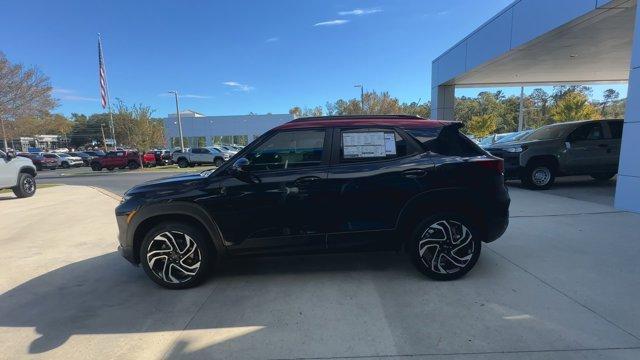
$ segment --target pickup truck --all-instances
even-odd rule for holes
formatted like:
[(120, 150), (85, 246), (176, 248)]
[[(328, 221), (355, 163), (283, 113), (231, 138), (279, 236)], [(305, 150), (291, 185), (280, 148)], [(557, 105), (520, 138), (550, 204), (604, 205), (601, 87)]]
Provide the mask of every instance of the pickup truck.
[(127, 167), (132, 170), (140, 167), (140, 157), (138, 151), (117, 150), (119, 151), (110, 151), (104, 156), (92, 160), (91, 167), (93, 171), (100, 171), (104, 168), (110, 171), (116, 168), (123, 169)]
[(11, 189), (18, 198), (26, 198), (34, 195), (36, 191), (36, 183), (35, 179), (36, 173), (36, 168), (31, 159), (23, 157), (16, 157), (6, 154), (2, 151), (0, 151), (0, 189)]
[(203, 148), (197, 148), (185, 149), (185, 152), (177, 151), (173, 153), (173, 161), (181, 168), (192, 167), (196, 165), (207, 164), (212, 164), (219, 168), (226, 160), (230, 159), (230, 154), (221, 152), (222, 151), (209, 147), (205, 147)]

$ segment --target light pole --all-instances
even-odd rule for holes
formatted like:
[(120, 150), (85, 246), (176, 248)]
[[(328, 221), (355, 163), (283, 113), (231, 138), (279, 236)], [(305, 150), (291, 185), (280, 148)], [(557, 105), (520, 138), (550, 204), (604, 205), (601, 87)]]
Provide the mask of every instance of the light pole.
[(354, 87), (359, 88), (360, 88), (361, 92), (361, 110), (364, 115), (364, 89), (362, 84), (356, 84), (358, 85), (354, 85)]
[(178, 92), (176, 91), (169, 91), (169, 93), (175, 94), (176, 111), (178, 122), (180, 141), (181, 146), (181, 150), (184, 154), (184, 145), (183, 134), (181, 118), (179, 107)]

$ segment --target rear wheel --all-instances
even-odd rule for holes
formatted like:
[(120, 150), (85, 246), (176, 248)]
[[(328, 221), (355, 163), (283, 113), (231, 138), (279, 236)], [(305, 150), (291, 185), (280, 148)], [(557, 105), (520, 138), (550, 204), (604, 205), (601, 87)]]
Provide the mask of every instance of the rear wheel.
[(545, 190), (550, 188), (553, 184), (555, 180), (555, 167), (549, 164), (548, 162), (537, 161), (527, 165), (521, 178), (522, 183), (527, 187), (536, 190)]
[(178, 160), (178, 166), (181, 168), (185, 168), (189, 166), (189, 162), (186, 159), (182, 158)]
[(617, 173), (610, 172), (608, 173), (598, 173), (590, 174), (590, 176), (594, 179), (598, 181), (605, 181), (609, 180), (615, 176), (616, 174)]
[(452, 280), (460, 278), (472, 269), (478, 260), (481, 250), (481, 235), (474, 225), (463, 217), (452, 214), (442, 214), (429, 217), (421, 222), (414, 231), (409, 251), (414, 264), (418, 269), (430, 278), (437, 280)]
[(98, 163), (92, 163), (91, 165), (91, 169), (94, 171), (100, 171), (102, 170), (102, 166)]
[(62, 162), (61, 167), (62, 165), (62, 168), (66, 169), (70, 168), (70, 164), (69, 163), (65, 161), (66, 162)]
[(34, 195), (36, 191), (36, 183), (34, 178), (31, 174), (25, 173), (20, 173), (18, 178), (18, 182), (16, 186), (12, 190), (18, 198), (23, 198), (30, 197)]
[(153, 281), (162, 286), (171, 289), (182, 289), (196, 286), (206, 278), (215, 261), (212, 246), (207, 237), (200, 229), (189, 224), (177, 223), (169, 223), (159, 225), (151, 229), (146, 236), (140, 248), (140, 261), (145, 272)]
[(127, 166), (131, 170), (137, 169), (139, 166), (139, 164), (138, 163), (134, 161), (130, 161)]

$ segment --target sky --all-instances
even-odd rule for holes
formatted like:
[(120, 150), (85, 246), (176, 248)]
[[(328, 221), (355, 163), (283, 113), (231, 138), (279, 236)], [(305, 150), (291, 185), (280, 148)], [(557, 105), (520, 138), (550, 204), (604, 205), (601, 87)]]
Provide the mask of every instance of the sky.
[[(387, 91), (404, 102), (430, 101), (431, 61), (509, 4), (511, 0), (386, 0), (374, 1), (328, 0), (247, 1), (243, 0), (190, 1), (141, 0), (137, 1), (49, 0), (4, 1), (0, 15), (0, 50), (13, 62), (37, 67), (50, 78), (60, 105), (55, 111), (65, 114), (102, 112), (99, 99), (97, 52), (97, 32), (102, 34), (111, 102), (120, 97), (125, 103), (150, 105), (158, 118), (175, 111), (175, 103), (168, 90), (178, 90), (181, 110), (190, 109), (209, 115), (233, 115), (253, 113), (286, 113), (293, 106), (312, 107), (342, 98), (359, 98), (359, 90), (354, 85), (363, 83), (365, 90)], [(626, 84), (617, 84), (612, 86), (594, 85), (594, 98), (600, 98), (603, 90), (612, 87), (626, 97)], [(473, 96), (483, 89), (458, 89), (456, 95)], [(507, 95), (519, 93), (519, 88), (501, 88)]]

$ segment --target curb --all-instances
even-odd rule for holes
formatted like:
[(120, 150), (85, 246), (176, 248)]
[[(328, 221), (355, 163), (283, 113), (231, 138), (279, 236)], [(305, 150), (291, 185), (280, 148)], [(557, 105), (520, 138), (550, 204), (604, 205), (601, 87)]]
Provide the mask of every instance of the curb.
[(118, 202), (122, 201), (123, 198), (121, 196), (104, 189), (99, 187), (93, 186), (87, 186), (101, 193), (106, 196), (118, 201)]

